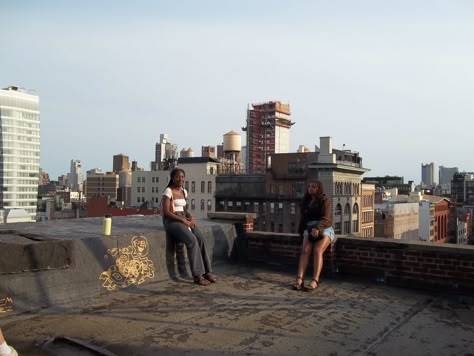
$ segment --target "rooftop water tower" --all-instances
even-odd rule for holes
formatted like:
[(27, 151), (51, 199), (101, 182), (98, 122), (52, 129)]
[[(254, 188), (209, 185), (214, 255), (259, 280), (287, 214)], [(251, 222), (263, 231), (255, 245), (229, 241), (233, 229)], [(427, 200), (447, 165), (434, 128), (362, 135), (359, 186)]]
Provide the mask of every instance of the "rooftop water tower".
[(231, 131), (223, 135), (224, 140), (223, 145), (224, 153), (226, 156), (230, 155), (231, 159), (231, 173), (235, 173), (236, 158), (236, 154), (240, 153), (241, 151), (241, 135), (234, 131)]

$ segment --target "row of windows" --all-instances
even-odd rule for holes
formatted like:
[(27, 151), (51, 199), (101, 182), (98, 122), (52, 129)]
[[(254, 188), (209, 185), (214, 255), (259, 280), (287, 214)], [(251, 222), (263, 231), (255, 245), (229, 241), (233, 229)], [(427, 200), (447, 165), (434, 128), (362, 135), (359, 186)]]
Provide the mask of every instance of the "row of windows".
[[(206, 192), (205, 187), (206, 189), (206, 183), (205, 181), (201, 181), (200, 184), (200, 191), (201, 193), (205, 193)], [(193, 181), (191, 183), (191, 188), (190, 192), (195, 194), (196, 190), (196, 183), (197, 182)], [(212, 181), (208, 181), (207, 184), (207, 193), (212, 193)], [(189, 183), (187, 180), (185, 183), (185, 188), (188, 192), (189, 190)]]
[(362, 198), (362, 206), (364, 207), (368, 207), (373, 205), (373, 201), (374, 201), (373, 195), (363, 195)]
[(4, 157), (8, 155), (13, 155), (13, 157), (18, 157), (22, 156), (27, 157), (39, 157), (40, 155), (39, 151), (23, 150), (18, 150), (18, 148), (14, 144), (13, 147), (8, 146), (8, 148), (4, 143), (3, 151), (3, 155)]
[[(336, 216), (340, 216), (342, 213), (342, 208), (341, 204), (337, 204), (336, 207), (334, 215)], [(344, 215), (350, 215), (351, 213), (350, 203), (346, 203), (344, 209)], [(352, 211), (353, 214), (358, 214), (359, 210), (358, 207), (358, 203), (354, 204)]]
[(32, 164), (39, 165), (40, 160), (36, 158), (29, 158), (14, 156), (5, 156), (5, 154), (2, 158), (5, 163), (9, 162), (16, 163), (14, 162), (23, 163), (28, 163)]
[(39, 114), (37, 113), (26, 112), (21, 110), (2, 108), (2, 117), (7, 117), (15, 119), (10, 121), (14, 122), (19, 120), (16, 119), (31, 120), (38, 121), (39, 119)]
[(38, 150), (41, 148), (40, 147), (39, 143), (35, 144), (23, 143), (19, 143), (16, 141), (12, 140), (8, 140), (4, 139), (4, 146), (8, 148), (20, 148), (27, 149)]
[[(206, 202), (203, 198), (200, 201), (200, 211), (204, 211), (206, 207)], [(195, 199), (191, 199), (190, 204), (190, 209), (192, 210), (196, 210), (196, 201)], [(207, 203), (207, 210), (210, 211), (212, 210), (212, 200), (208, 198)], [(145, 201), (145, 197), (143, 196), (141, 197), (137, 197), (137, 203), (144, 203)], [(157, 203), (158, 205), (160, 202), (160, 198), (156, 197), (155, 198), (150, 201)]]
[(36, 186), (37, 188), (37, 180), (16, 179), (3, 179), (4, 185), (14, 185), (12, 186), (19, 185), (25, 185)]
[(360, 195), (360, 184), (358, 183), (342, 182), (335, 182), (334, 185), (334, 195)]
[(8, 191), (12, 193), (17, 192), (35, 192), (36, 195), (38, 190), (38, 189), (36, 185), (31, 185), (30, 187), (20, 186), (9, 186), (3, 185), (2, 190), (3, 191)]

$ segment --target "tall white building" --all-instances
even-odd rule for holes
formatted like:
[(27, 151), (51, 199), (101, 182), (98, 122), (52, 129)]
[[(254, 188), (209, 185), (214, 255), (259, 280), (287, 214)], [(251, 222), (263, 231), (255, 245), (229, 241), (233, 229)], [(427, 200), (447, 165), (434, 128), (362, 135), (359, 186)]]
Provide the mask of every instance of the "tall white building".
[(0, 208), (6, 209), (24, 209), (32, 220), (36, 220), (36, 212), (40, 163), (40, 120), (39, 97), (28, 93), (14, 86), (10, 86), (0, 90)]
[(83, 177), (81, 161), (79, 160), (71, 160), (70, 171), (70, 173), (68, 173), (68, 187), (73, 191), (83, 191)]

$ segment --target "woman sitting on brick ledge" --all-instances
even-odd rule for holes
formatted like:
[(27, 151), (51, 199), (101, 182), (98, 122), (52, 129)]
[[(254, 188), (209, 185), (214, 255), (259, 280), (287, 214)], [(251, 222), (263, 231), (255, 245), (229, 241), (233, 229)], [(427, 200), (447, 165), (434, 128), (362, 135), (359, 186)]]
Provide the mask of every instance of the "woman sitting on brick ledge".
[[(332, 205), (329, 199), (325, 196), (322, 184), (319, 180), (311, 180), (301, 203), (300, 208), (301, 215), (298, 232), (303, 238), (302, 252), (300, 257), (296, 282), (293, 287), (296, 290), (314, 291), (319, 285), (319, 278), (323, 264), (323, 256), (324, 252), (334, 239), (334, 231), (332, 221)], [(313, 256), (313, 276), (310, 284), (304, 285), (304, 275), (309, 262), (309, 258), (312, 252)]]
[(183, 186), (185, 179), (185, 171), (179, 168), (174, 168), (170, 174), (170, 180), (166, 189), (164, 190), (162, 200), (162, 207), (163, 223), (166, 231), (174, 241), (184, 243), (187, 249), (191, 272), (195, 283), (203, 286), (216, 282), (216, 278), (212, 273), (211, 264), (204, 237), (197, 227), (193, 216), (187, 210), (187, 193)]

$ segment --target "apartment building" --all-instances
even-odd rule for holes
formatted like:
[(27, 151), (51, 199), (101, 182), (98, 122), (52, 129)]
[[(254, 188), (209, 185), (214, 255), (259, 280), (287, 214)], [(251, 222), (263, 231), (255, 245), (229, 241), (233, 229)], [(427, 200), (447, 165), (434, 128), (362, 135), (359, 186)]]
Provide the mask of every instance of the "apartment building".
[(40, 166), (40, 120), (39, 97), (14, 86), (10, 86), (0, 90), (0, 209), (11, 210), (23, 209), (26, 213), (26, 219), (32, 221), (36, 220), (38, 185)]
[[(326, 195), (331, 199), (333, 208), (333, 217), (336, 234), (361, 235), (361, 219), (362, 193), (361, 176), (369, 170), (362, 167), (362, 159), (358, 153), (347, 150), (337, 150), (332, 148), (332, 137), (320, 137), (320, 148), (318, 152), (301, 152), (282, 154), (274, 154), (269, 157), (269, 162), (266, 174), (257, 175), (229, 176), (217, 176), (216, 206), (217, 211), (244, 211), (257, 213), (257, 218), (253, 225), (255, 230), (264, 231), (296, 233), (299, 221), (301, 200), (306, 191), (307, 184), (312, 179), (317, 179), (322, 182)], [(373, 231), (373, 221), (370, 217), (373, 212), (373, 194), (374, 188), (367, 188), (366, 194), (372, 197), (366, 200), (364, 211), (369, 213), (369, 217), (364, 223), (365, 234), (370, 235), (369, 231)]]
[(246, 133), (246, 172), (249, 174), (265, 174), (269, 156), (276, 153), (289, 153), (289, 131), (293, 124), (291, 121), (290, 105), (276, 100), (257, 104), (251, 104), (247, 111), (246, 125), (243, 129)]

